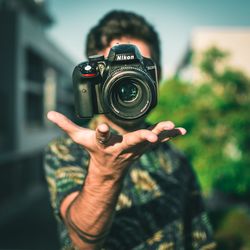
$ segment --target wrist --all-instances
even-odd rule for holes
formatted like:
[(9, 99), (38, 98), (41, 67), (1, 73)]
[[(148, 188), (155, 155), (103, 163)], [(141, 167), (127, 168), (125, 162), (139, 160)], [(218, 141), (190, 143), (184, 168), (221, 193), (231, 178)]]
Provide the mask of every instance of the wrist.
[(110, 164), (104, 161), (103, 160), (104, 163), (102, 164), (90, 158), (89, 166), (88, 171), (88, 176), (93, 178), (95, 180), (102, 183), (102, 184), (105, 182), (116, 182), (120, 180), (125, 176), (127, 168), (126, 167), (116, 166), (114, 164)]
[(66, 216), (67, 223), (74, 231), (80, 239), (86, 243), (91, 244), (96, 244), (102, 242), (106, 237), (109, 232), (109, 230), (106, 230), (101, 233), (97, 234), (94, 235), (84, 231), (84, 230), (78, 227), (78, 226), (72, 219), (70, 211), (73, 204), (73, 201), (68, 207), (66, 211)]

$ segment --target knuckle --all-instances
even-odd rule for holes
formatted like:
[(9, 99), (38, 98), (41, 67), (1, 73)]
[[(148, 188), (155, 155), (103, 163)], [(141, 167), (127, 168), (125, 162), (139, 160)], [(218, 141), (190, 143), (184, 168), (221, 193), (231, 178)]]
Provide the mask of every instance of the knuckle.
[(162, 121), (158, 123), (157, 126), (158, 127), (162, 127), (166, 126), (166, 122)]
[(145, 137), (148, 132), (148, 130), (141, 130), (140, 133), (140, 137), (141, 139), (145, 139)]
[(171, 121), (167, 121), (166, 124), (166, 126), (170, 128), (170, 129), (175, 127), (175, 124)]

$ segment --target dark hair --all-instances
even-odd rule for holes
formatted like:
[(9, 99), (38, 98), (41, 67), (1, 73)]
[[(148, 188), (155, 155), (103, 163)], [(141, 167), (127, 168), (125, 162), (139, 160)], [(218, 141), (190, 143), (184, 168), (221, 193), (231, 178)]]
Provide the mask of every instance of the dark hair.
[(144, 42), (149, 46), (152, 58), (156, 64), (158, 68), (158, 75), (161, 76), (161, 64), (160, 47), (160, 43), (158, 35), (153, 26), (146, 21), (143, 17), (137, 14), (131, 12), (125, 11), (119, 11), (115, 10), (108, 13), (100, 20), (98, 24), (91, 29), (87, 37), (86, 48), (86, 54), (87, 56), (96, 54), (110, 45), (110, 43), (113, 39), (120, 38), (126, 36), (138, 39)]

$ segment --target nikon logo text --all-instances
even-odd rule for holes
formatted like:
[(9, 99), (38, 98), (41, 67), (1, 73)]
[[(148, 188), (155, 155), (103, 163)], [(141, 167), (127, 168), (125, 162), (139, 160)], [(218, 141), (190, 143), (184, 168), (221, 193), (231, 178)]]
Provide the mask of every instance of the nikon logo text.
[(134, 55), (128, 55), (123, 54), (119, 55), (116, 55), (116, 61), (129, 60), (133, 60), (134, 59)]

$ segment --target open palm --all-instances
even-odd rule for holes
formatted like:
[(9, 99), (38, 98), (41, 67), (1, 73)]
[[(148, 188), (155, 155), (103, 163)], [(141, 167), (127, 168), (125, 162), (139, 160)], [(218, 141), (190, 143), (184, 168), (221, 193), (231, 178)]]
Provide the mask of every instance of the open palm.
[(184, 135), (187, 131), (183, 128), (175, 128), (175, 125), (169, 121), (163, 121), (147, 129), (142, 129), (127, 133), (123, 135), (119, 135), (111, 133), (108, 125), (104, 123), (100, 125), (94, 130), (78, 126), (66, 117), (58, 112), (52, 111), (48, 113), (48, 119), (54, 123), (69, 135), (73, 141), (82, 146), (89, 152), (91, 161), (97, 166), (103, 169), (111, 168), (116, 170), (126, 168), (126, 166), (131, 164), (131, 162), (139, 157), (153, 145), (166, 141), (173, 137), (180, 135)]

